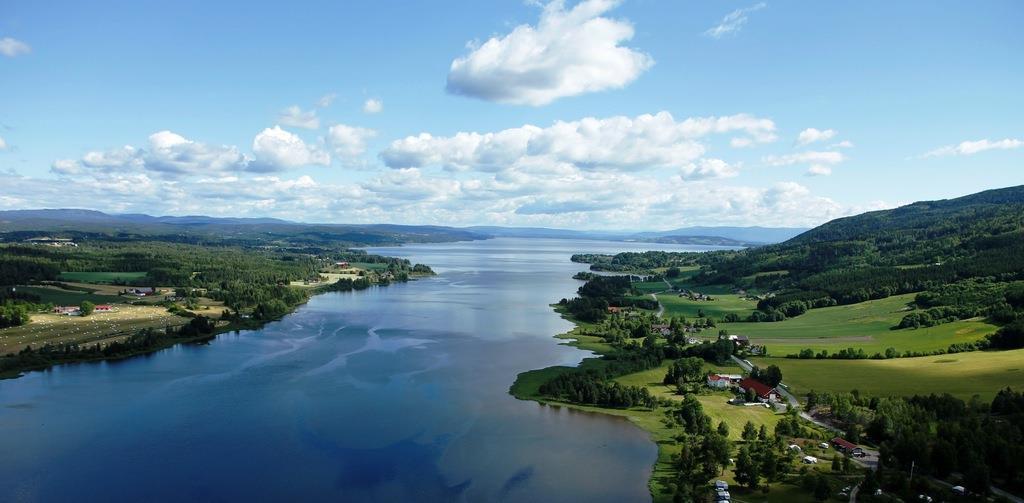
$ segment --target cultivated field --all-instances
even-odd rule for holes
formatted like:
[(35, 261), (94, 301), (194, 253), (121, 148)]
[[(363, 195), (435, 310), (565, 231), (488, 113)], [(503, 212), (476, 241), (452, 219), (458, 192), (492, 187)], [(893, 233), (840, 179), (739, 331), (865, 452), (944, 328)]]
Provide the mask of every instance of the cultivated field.
[(146, 272), (97, 272), (62, 272), (59, 278), (63, 281), (70, 281), (86, 283), (103, 284), (107, 284), (117, 282), (128, 282), (146, 277)]
[(883, 352), (891, 346), (901, 353), (906, 350), (925, 352), (947, 348), (950, 344), (976, 341), (995, 331), (996, 327), (980, 319), (964, 320), (928, 328), (892, 330), (909, 311), (908, 303), (914, 299), (914, 293), (856, 304), (808, 310), (805, 314), (779, 322), (753, 323), (720, 323), (717, 327), (726, 329), (732, 334), (747, 335), (754, 343), (767, 345), (770, 355), (779, 357), (798, 352), (804, 348), (834, 352), (847, 347), (861, 348), (870, 354)]
[(744, 319), (756, 309), (756, 302), (747, 300), (736, 294), (711, 295), (716, 300), (708, 301), (691, 300), (686, 297), (679, 297), (677, 293), (669, 292), (657, 295), (659, 301), (665, 308), (665, 316), (683, 316), (690, 319), (696, 318), (701, 310), (708, 317), (718, 320), (727, 314), (733, 313)]
[(863, 394), (876, 396), (948, 393), (966, 400), (976, 393), (989, 402), (999, 389), (1009, 386), (1017, 390), (1024, 389), (1024, 350), (995, 352), (982, 351), (914, 358), (901, 358), (885, 360), (806, 360), (771, 358), (751, 359), (753, 363), (762, 367), (772, 364), (779, 366), (783, 373), (783, 381), (795, 395), (802, 398), (808, 390), (846, 392), (856, 389)]
[(30, 322), (24, 326), (0, 329), (0, 355), (19, 351), (28, 345), (39, 347), (46, 343), (84, 343), (109, 342), (131, 334), (141, 329), (150, 327), (162, 329), (167, 326), (178, 326), (187, 323), (189, 319), (168, 313), (166, 308), (157, 306), (134, 306), (121, 304), (115, 306), (113, 312), (98, 312), (86, 317), (66, 316), (48, 313), (44, 314), (33, 314)]
[(39, 296), (42, 303), (51, 303), (55, 305), (77, 305), (84, 301), (88, 301), (97, 304), (111, 304), (124, 302), (124, 299), (116, 295), (116, 291), (108, 295), (98, 293), (89, 293), (82, 291), (74, 291), (48, 286), (17, 286), (17, 291), (28, 293)]
[(322, 276), (327, 277), (328, 280), (317, 283), (307, 283), (303, 281), (294, 281), (290, 282), (290, 286), (307, 288), (311, 288), (323, 285), (333, 284), (341, 279), (349, 279), (354, 280), (359, 278), (358, 271), (352, 269), (352, 272), (340, 273), (318, 273)]

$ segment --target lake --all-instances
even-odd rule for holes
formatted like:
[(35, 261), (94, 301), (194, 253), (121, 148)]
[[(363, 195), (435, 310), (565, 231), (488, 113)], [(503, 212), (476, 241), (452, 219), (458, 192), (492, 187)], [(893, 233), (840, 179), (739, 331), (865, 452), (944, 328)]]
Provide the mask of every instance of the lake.
[(404, 257), (432, 266), (439, 276), (365, 291), (318, 295), (292, 314), (259, 330), (220, 335), (207, 345), (184, 345), (122, 361), (66, 365), (0, 382), (0, 484), (6, 501), (649, 501), (647, 482), (657, 449), (643, 431), (622, 419), (516, 400), (506, 392), (519, 372), (554, 365), (575, 365), (589, 353), (563, 345), (551, 336), (571, 329), (548, 305), (572, 294), (581, 283), (570, 277), (587, 266), (568, 261), (573, 252), (611, 252), (648, 249), (695, 250), (703, 247), (594, 241), (502, 238), (493, 240), (371, 249), (373, 253)]

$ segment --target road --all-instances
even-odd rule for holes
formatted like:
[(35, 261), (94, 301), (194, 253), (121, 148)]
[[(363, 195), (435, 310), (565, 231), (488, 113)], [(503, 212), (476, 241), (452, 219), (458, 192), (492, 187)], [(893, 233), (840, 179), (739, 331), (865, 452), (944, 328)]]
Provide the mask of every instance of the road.
[[(799, 412), (800, 417), (816, 425), (839, 434), (841, 436), (846, 433), (830, 424), (828, 424), (813, 417), (804, 411)], [(799, 410), (800, 406), (799, 402), (796, 397), (780, 385), (777, 390), (793, 408)], [(752, 370), (752, 365), (748, 364), (738, 357), (733, 354), (732, 358), (744, 371), (749, 372)], [(877, 460), (877, 455), (875, 459)]]

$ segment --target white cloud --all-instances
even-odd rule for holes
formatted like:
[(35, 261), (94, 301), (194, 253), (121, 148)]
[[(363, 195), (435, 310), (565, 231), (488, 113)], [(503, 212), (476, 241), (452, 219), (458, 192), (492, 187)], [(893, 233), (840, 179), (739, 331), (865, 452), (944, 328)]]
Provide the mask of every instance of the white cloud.
[[(104, 170), (133, 171), (154, 171), (168, 176), (172, 176), (244, 169), (250, 161), (234, 147), (209, 145), (189, 140), (178, 134), (165, 130), (150, 135), (148, 147), (138, 148), (130, 145), (105, 151), (89, 151), (81, 158), (81, 165), (88, 168)], [(74, 169), (68, 160), (58, 160), (50, 168), (55, 174), (73, 174)]]
[(328, 153), (315, 146), (307, 145), (300, 137), (277, 126), (267, 128), (257, 134), (253, 141), (252, 150), (257, 160), (249, 165), (249, 169), (253, 171), (274, 171), (286, 168), (291, 168), (312, 165), (330, 165), (330, 157)]
[(83, 157), (81, 161), (84, 166), (91, 168), (101, 168), (121, 170), (131, 169), (138, 170), (144, 168), (143, 151), (130, 145), (125, 146), (105, 151), (91, 151), (86, 153)]
[(337, 96), (336, 93), (328, 93), (319, 98), (316, 104), (317, 108), (326, 108), (332, 105), (335, 100)]
[(705, 31), (704, 35), (712, 38), (719, 39), (726, 35), (733, 34), (739, 32), (748, 20), (748, 15), (751, 13), (767, 7), (767, 3), (761, 2), (751, 6), (735, 10), (726, 15), (719, 24)]
[(715, 133), (745, 132), (755, 142), (769, 142), (775, 139), (775, 126), (772, 121), (743, 114), (719, 117), (690, 118), (677, 122), (668, 111), (634, 117), (587, 118), (568, 122), (559, 121), (546, 128), (529, 125), (492, 133), (462, 132), (450, 137), (438, 137), (425, 133), (394, 141), (380, 153), (382, 160), (391, 168), (418, 167), (436, 165), (451, 170), (499, 171), (513, 167), (535, 171), (549, 171), (564, 170), (569, 167), (590, 171), (613, 170), (638, 170), (663, 167), (676, 167), (697, 174), (726, 173), (727, 169), (690, 165), (705, 153), (706, 148), (697, 139)]
[(0, 136), (0, 151), (5, 150), (8, 148), (8, 144), (7, 143), (2, 136), (1, 138)]
[(821, 130), (814, 128), (807, 128), (800, 132), (797, 139), (797, 143), (800, 145), (805, 145), (816, 142), (832, 139), (837, 133), (836, 131), (831, 129)]
[(956, 145), (947, 145), (925, 153), (922, 157), (935, 157), (961, 155), (971, 155), (990, 150), (998, 149), (1007, 150), (1016, 149), (1024, 146), (1024, 140), (1010, 138), (1006, 138), (1001, 140), (992, 140), (984, 139), (973, 141), (964, 141)]
[(814, 164), (809, 167), (807, 172), (807, 176), (827, 176), (832, 174), (832, 168), (826, 165), (820, 164)]
[(10, 37), (5, 37), (0, 40), (0, 54), (12, 58), (23, 54), (27, 54), (31, 52), (31, 47), (24, 42)]
[(739, 173), (737, 167), (729, 164), (721, 159), (705, 158), (696, 163), (692, 163), (682, 168), (681, 178), (684, 180), (697, 180), (706, 179), (736, 177)]
[(298, 106), (294, 105), (285, 109), (279, 114), (278, 121), (282, 124), (289, 126), (310, 129), (319, 129), (320, 123), (315, 110), (304, 111)]
[(359, 127), (355, 127), (342, 124), (337, 124), (329, 128), (327, 137), (327, 141), (332, 149), (338, 156), (345, 157), (353, 157), (361, 155), (366, 151), (366, 144), (367, 140), (376, 136), (375, 130)]
[(837, 164), (844, 161), (846, 158), (844, 154), (840, 152), (830, 151), (807, 151), (802, 152), (777, 156), (767, 156), (762, 159), (767, 164), (773, 166), (782, 166), (807, 163), (822, 164)]
[(829, 145), (829, 148), (852, 148), (855, 146), (854, 145), (851, 141), (845, 140)]
[(380, 113), (383, 109), (383, 102), (378, 99), (370, 98), (365, 101), (363, 107), (363, 112), (369, 114), (373, 114)]
[(50, 171), (55, 174), (60, 175), (76, 175), (81, 173), (81, 167), (77, 161), (72, 159), (58, 159), (52, 163)]
[(201, 174), (211, 172), (240, 170), (247, 166), (249, 159), (238, 151), (236, 147), (223, 145), (219, 146), (205, 144), (189, 140), (175, 133), (165, 130), (150, 135), (149, 139), (150, 147), (144, 156), (145, 169), (176, 175), (187, 174)]
[(632, 39), (634, 32), (632, 25), (624, 21), (601, 16), (619, 4), (618, 0), (583, 0), (567, 11), (562, 0), (553, 0), (544, 7), (537, 26), (520, 25), (504, 36), (491, 38), (465, 56), (455, 59), (451, 64), (447, 80), (447, 92), (507, 104), (541, 106), (563, 97), (625, 87), (655, 63), (650, 56), (619, 44)]

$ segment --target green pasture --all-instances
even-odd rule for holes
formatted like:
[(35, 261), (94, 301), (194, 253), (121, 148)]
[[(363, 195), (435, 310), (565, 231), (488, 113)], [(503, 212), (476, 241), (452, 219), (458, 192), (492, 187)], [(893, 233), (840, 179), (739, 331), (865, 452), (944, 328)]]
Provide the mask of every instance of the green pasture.
[(100, 295), (77, 291), (66, 290), (53, 287), (31, 286), (17, 286), (17, 291), (28, 293), (39, 296), (42, 303), (51, 303), (55, 305), (77, 305), (84, 301), (88, 301), (97, 304), (103, 304), (118, 303), (123, 302), (121, 298), (116, 296)]
[(783, 381), (799, 399), (810, 390), (821, 391), (848, 392), (857, 389), (864, 395), (877, 396), (948, 393), (966, 400), (976, 394), (986, 401), (991, 399), (999, 389), (1009, 386), (1017, 390), (1024, 390), (1024, 350), (1006, 351), (981, 351), (914, 358), (899, 358), (884, 360), (806, 360), (775, 358), (750, 358), (758, 366), (777, 365), (783, 372)]
[(727, 314), (734, 313), (744, 319), (756, 309), (756, 302), (747, 300), (736, 294), (710, 294), (716, 300), (708, 301), (691, 300), (686, 297), (681, 297), (676, 293), (669, 292), (657, 295), (659, 302), (665, 307), (665, 317), (682, 316), (692, 319), (697, 317), (699, 311), (703, 311), (705, 316), (718, 320)]
[(770, 355), (778, 357), (796, 353), (805, 348), (809, 348), (817, 352), (823, 349), (834, 352), (847, 347), (861, 348), (870, 354), (877, 352), (883, 353), (889, 346), (900, 352), (909, 351), (927, 352), (947, 348), (950, 344), (976, 341), (995, 331), (996, 327), (980, 319), (963, 320), (927, 328), (892, 330), (910, 310), (909, 303), (915, 298), (913, 293), (855, 304), (809, 310), (802, 315), (779, 322), (747, 323), (720, 323), (717, 327), (727, 329), (730, 334), (746, 335), (756, 343), (767, 345)]

